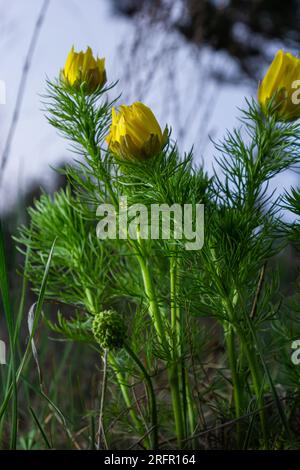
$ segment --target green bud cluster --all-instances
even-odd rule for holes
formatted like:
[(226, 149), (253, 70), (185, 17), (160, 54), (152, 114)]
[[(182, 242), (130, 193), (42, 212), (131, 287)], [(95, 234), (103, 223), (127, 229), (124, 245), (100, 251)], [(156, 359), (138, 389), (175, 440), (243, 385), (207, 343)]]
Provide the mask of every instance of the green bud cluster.
[(122, 316), (114, 310), (106, 310), (96, 314), (93, 321), (92, 329), (95, 339), (99, 345), (105, 349), (113, 350), (111, 349), (119, 349), (123, 347), (127, 334), (126, 326)]

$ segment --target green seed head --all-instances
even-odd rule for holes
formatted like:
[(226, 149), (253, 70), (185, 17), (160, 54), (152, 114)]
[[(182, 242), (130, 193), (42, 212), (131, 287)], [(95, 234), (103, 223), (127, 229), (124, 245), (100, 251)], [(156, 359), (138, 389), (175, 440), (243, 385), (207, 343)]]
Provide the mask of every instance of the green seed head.
[(121, 315), (114, 310), (106, 310), (96, 314), (93, 321), (92, 330), (95, 338), (98, 344), (105, 349), (119, 349), (123, 347), (127, 334), (126, 326), (124, 321)]

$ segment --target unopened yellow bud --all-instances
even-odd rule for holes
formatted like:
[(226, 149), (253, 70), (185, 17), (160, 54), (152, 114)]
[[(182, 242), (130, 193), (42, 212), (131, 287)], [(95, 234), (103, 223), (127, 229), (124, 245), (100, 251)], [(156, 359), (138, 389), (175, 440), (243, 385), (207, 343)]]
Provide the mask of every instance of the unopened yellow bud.
[(121, 105), (119, 111), (112, 109), (112, 123), (109, 134), (106, 139), (111, 152), (124, 159), (129, 160), (146, 160), (158, 154), (167, 142), (168, 134), (167, 126), (163, 133), (156, 118), (150, 108), (140, 102), (136, 102), (129, 106)]
[(85, 93), (91, 94), (98, 88), (103, 87), (106, 82), (105, 58), (94, 58), (92, 51), (90, 47), (87, 48), (86, 52), (81, 51), (77, 53), (74, 51), (74, 47), (72, 47), (67, 59), (64, 69), (61, 72), (62, 81), (68, 85), (71, 89), (79, 90), (83, 85)]
[(286, 53), (282, 50), (279, 50), (276, 55), (258, 89), (258, 100), (263, 111), (267, 111), (268, 104), (273, 97), (275, 100), (276, 113), (279, 119), (285, 121), (294, 121), (300, 117), (300, 103), (299, 90), (297, 91), (300, 85), (300, 59), (294, 56), (290, 53)]

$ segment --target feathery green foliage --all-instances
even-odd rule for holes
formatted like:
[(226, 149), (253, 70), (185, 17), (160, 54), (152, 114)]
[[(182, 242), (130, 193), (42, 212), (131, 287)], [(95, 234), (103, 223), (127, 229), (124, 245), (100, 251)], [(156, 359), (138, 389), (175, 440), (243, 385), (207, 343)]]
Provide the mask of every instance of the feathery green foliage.
[[(298, 406), (299, 370), (291, 363), (290, 350), (292, 341), (300, 337), (297, 298), (285, 299), (282, 292), (278, 260), (289, 241), (299, 245), (299, 223), (287, 224), (282, 221), (280, 210), (283, 205), (298, 216), (300, 212), (299, 191), (294, 189), (287, 195), (273, 194), (268, 187), (272, 178), (299, 163), (299, 124), (278, 122), (272, 110), (273, 102), (269, 103), (269, 112), (262, 114), (255, 101), (247, 102), (239, 128), (227, 133), (223, 141), (215, 144), (218, 155), (213, 176), (209, 179), (203, 167), (194, 167), (192, 152), (182, 156), (169, 134), (169, 143), (150, 160), (125, 162), (110, 153), (103, 143), (111, 122), (110, 113), (114, 102), (106, 97), (113, 85), (86, 97), (83, 87), (79, 92), (68, 90), (59, 83), (48, 82), (48, 92), (45, 102), (49, 122), (70, 141), (78, 158), (64, 170), (69, 184), (52, 197), (43, 194), (29, 210), (30, 225), (21, 227), (17, 239), (20, 250), (29, 250), (25, 274), (37, 292), (44, 276), (49, 252), (56, 239), (43, 293), (47, 302), (63, 304), (54, 321), (45, 314), (45, 322), (57, 335), (89, 347), (104, 364), (98, 432), (95, 436), (95, 410), (89, 418), (89, 447), (95, 448), (95, 440), (105, 446), (115, 446), (116, 435), (124, 445), (146, 448), (191, 448), (216, 448), (271, 449), (300, 447), (293, 415)], [(128, 205), (142, 204), (149, 210), (152, 204), (191, 205), (193, 215), (198, 204), (205, 204), (205, 241), (202, 250), (186, 251), (185, 239), (143, 239), (138, 228), (135, 237), (99, 240), (96, 231), (98, 220), (96, 213), (99, 204), (112, 204), (118, 215), (120, 196), (127, 197)], [(105, 336), (110, 317), (101, 329), (94, 319), (104, 312), (114, 311), (124, 320), (128, 337), (120, 350), (115, 350)], [(45, 427), (31, 406), (31, 414), (46, 446), (52, 446)], [(77, 446), (69, 430), (68, 437)], [(73, 314), (65, 313), (66, 306)]]

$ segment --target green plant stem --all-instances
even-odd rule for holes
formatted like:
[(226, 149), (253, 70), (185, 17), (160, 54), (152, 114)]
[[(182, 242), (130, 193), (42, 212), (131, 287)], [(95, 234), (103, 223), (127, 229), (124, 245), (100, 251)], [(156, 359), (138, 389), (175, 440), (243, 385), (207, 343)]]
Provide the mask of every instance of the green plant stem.
[[(173, 302), (174, 310), (174, 327), (177, 344), (181, 370), (179, 374), (179, 381), (182, 392), (183, 402), (183, 417), (186, 434), (186, 438), (194, 434), (195, 427), (195, 414), (192, 400), (189, 376), (185, 366), (185, 360), (183, 352), (183, 339), (182, 335), (184, 330), (184, 320), (178, 299), (180, 294), (180, 272), (181, 260), (176, 251), (175, 254), (171, 257), (170, 262), (171, 308)], [(192, 447), (196, 449), (196, 444), (195, 439), (192, 439)], [(189, 435), (187, 428), (187, 421), (188, 419)]]
[(111, 199), (111, 201), (115, 207), (116, 209), (118, 206), (118, 201), (110, 180), (110, 175), (108, 174), (103, 162), (101, 160), (100, 152), (98, 147), (93, 138), (92, 140), (88, 135), (86, 136), (87, 140), (86, 149), (94, 161), (98, 161), (99, 165), (98, 170), (100, 174), (102, 180)]
[[(173, 350), (172, 365), (169, 374), (171, 389), (172, 402), (175, 420), (176, 432), (179, 448), (181, 447), (182, 441), (185, 437), (184, 433), (185, 425), (184, 427), (185, 415), (184, 408), (181, 400), (180, 387), (183, 395), (186, 393), (186, 389), (183, 385), (184, 379), (182, 372), (184, 368), (183, 362), (182, 348), (181, 317), (180, 307), (177, 304), (178, 274), (178, 266), (177, 253), (171, 255), (170, 260), (170, 292), (171, 314), (171, 330), (172, 336), (171, 340), (173, 344)], [(179, 365), (179, 364), (181, 364), (181, 371)]]
[(176, 363), (171, 363), (168, 367), (168, 374), (171, 391), (171, 395), (173, 411), (174, 415), (177, 441), (179, 449), (183, 448), (182, 447), (182, 443), (184, 439), (184, 429), (182, 412), (181, 399), (180, 393), (178, 371), (178, 367)]
[(140, 369), (147, 383), (148, 400), (150, 401), (150, 410), (152, 425), (152, 449), (159, 449), (158, 442), (158, 427), (157, 410), (156, 399), (154, 390), (151, 378), (143, 364), (131, 348), (127, 345), (124, 346), (127, 352)]
[(225, 342), (227, 351), (228, 361), (231, 372), (233, 388), (233, 395), (235, 411), (235, 415), (238, 420), (236, 425), (237, 431), (237, 442), (239, 447), (241, 443), (241, 428), (239, 418), (241, 417), (242, 401), (242, 391), (241, 386), (240, 379), (237, 367), (237, 361), (235, 343), (235, 334), (233, 329), (231, 325), (227, 323), (224, 327)]
[[(247, 338), (245, 338), (243, 333), (239, 327), (238, 332), (239, 338), (243, 346), (248, 362), (252, 380), (255, 394), (256, 396), (258, 405), (260, 409), (260, 417), (261, 425), (265, 446), (267, 446), (267, 435), (268, 437), (266, 419), (264, 407), (264, 399), (262, 394), (260, 385), (261, 383), (261, 375), (258, 368), (255, 356), (255, 352), (251, 351), (248, 345)], [(238, 372), (235, 365), (236, 375), (236, 379), (238, 382), (238, 392), (236, 398), (235, 396), (236, 409), (241, 404), (240, 399), (242, 395), (242, 391), (240, 386)], [(227, 297), (225, 304), (230, 318), (234, 318), (234, 314), (233, 307), (231, 303)], [(234, 337), (231, 341), (233, 341), (232, 345), (227, 345), (228, 352), (233, 351), (234, 346)], [(236, 357), (229, 358), (229, 361), (235, 362), (236, 366), (237, 364)], [(235, 380), (233, 375), (233, 382), (235, 388)], [(239, 402), (236, 402), (237, 398)]]
[(159, 341), (162, 345), (166, 345), (166, 336), (164, 330), (162, 318), (160, 310), (157, 301), (153, 284), (153, 282), (149, 267), (147, 261), (143, 255), (138, 253), (137, 257), (140, 267), (142, 275), (145, 292), (148, 299), (149, 305), (149, 312), (158, 336)]
[[(189, 424), (189, 428), (190, 436), (193, 436), (195, 431), (196, 426), (195, 415), (192, 396), (191, 392), (189, 379), (187, 370), (183, 370), (182, 373), (185, 374), (185, 387), (186, 393), (187, 407), (187, 411)], [(197, 446), (196, 439), (192, 438), (191, 442), (192, 446), (193, 447), (191, 448), (195, 450)]]
[[(214, 281), (217, 287), (222, 300), (224, 311), (227, 312), (229, 318), (232, 324), (227, 321), (222, 322), (229, 366), (231, 373), (233, 388), (233, 398), (235, 411), (235, 415), (238, 421), (236, 425), (237, 433), (237, 442), (239, 448), (241, 445), (241, 424), (239, 420), (243, 406), (243, 391), (241, 386), (240, 375), (238, 369), (238, 363), (236, 355), (235, 338), (235, 333), (232, 325), (235, 319), (235, 314), (232, 302), (224, 290), (222, 283), (220, 280), (220, 275), (215, 251), (212, 247), (210, 251), (214, 262), (215, 270), (213, 274)], [(237, 302), (237, 297), (235, 295), (234, 302)]]
[(177, 304), (177, 290), (178, 286), (177, 275), (177, 255), (170, 255), (170, 300), (171, 306), (170, 304), (171, 310), (171, 328), (173, 336), (174, 352), (178, 358), (181, 356), (181, 326), (180, 309)]
[(254, 391), (257, 399), (258, 406), (260, 410), (259, 413), (261, 425), (264, 441), (265, 449), (268, 445), (268, 436), (266, 416), (265, 409), (264, 397), (262, 391), (261, 384), (262, 386), (262, 379), (260, 371), (257, 364), (255, 351), (251, 350), (248, 346), (247, 339), (242, 339), (246, 355), (248, 362), (252, 380), (253, 384)]
[[(140, 246), (141, 250), (137, 255), (143, 279), (144, 287), (149, 304), (149, 312), (158, 336), (159, 341), (161, 345), (167, 347), (169, 346), (167, 340), (164, 330), (161, 314), (155, 294), (152, 278), (147, 261), (143, 255), (142, 245), (140, 240)], [(178, 359), (176, 354), (175, 362), (173, 357), (171, 363), (167, 365), (168, 369), (168, 374), (171, 391), (172, 402), (175, 424), (177, 441), (180, 448), (184, 435), (184, 431), (179, 383), (178, 366)], [(176, 311), (173, 314), (173, 320), (171, 317), (171, 325), (177, 323), (176, 318)]]
[[(129, 414), (136, 429), (138, 433), (141, 437), (144, 433), (144, 430), (138, 417), (137, 416), (131, 400), (130, 395), (128, 391), (128, 387), (125, 382), (125, 379), (115, 358), (111, 351), (108, 355), (108, 360), (115, 374), (125, 403), (129, 411)], [(148, 444), (145, 440), (144, 444), (147, 450), (149, 448)]]

